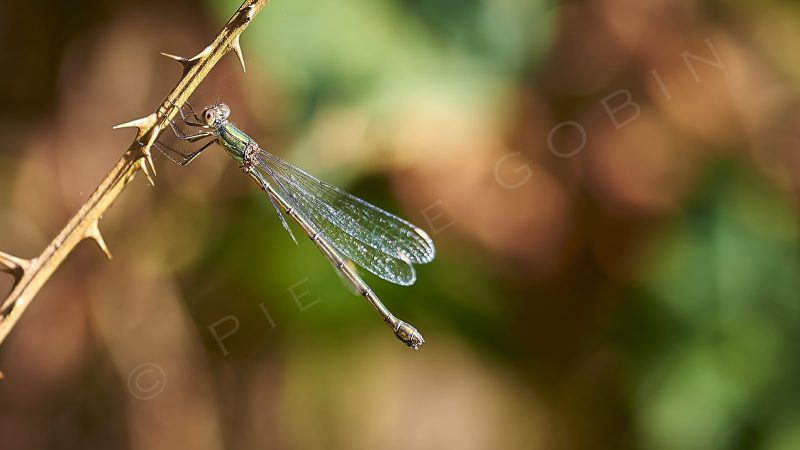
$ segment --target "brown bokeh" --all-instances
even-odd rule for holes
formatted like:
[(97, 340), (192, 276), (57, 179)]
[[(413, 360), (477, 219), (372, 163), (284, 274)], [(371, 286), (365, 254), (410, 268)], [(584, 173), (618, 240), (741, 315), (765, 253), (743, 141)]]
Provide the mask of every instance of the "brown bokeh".
[[(91, 242), (82, 243), (48, 283), (0, 350), (0, 448), (10, 449), (67, 448), (404, 448), (671, 449), (796, 448), (800, 365), (792, 346), (800, 329), (797, 201), (800, 185), (797, 35), (800, 11), (793, 2), (596, 1), (534, 2), (353, 0), (331, 3), (272, 1), (242, 38), (249, 71), (243, 75), (234, 58), (223, 59), (192, 100), (196, 107), (222, 100), (231, 106), (233, 120), (267, 149), (427, 229), (437, 245), (437, 261), (419, 268), (418, 284), (407, 289), (366, 278), (393, 311), (419, 328), (428, 341), (418, 354), (403, 348), (360, 298), (350, 296), (323, 258), (303, 239), (297, 247), (282, 229), (269, 200), (215, 147), (183, 169), (160, 157), (155, 188), (137, 178), (100, 223), (114, 257), (109, 263)], [(110, 128), (154, 109), (174, 85), (179, 69), (159, 51), (189, 56), (206, 45), (237, 2), (0, 3), (0, 248), (27, 258), (39, 253), (90, 194), (130, 142), (131, 133)]]

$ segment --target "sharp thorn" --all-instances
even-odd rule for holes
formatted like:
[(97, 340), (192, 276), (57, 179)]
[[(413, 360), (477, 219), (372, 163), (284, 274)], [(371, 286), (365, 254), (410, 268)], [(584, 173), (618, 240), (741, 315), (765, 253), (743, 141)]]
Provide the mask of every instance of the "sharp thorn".
[(160, 54), (174, 60), (178, 62), (182, 65), (183, 69), (183, 75), (187, 75), (186, 74), (197, 61), (190, 60), (183, 57), (161, 52)]
[(0, 269), (9, 273), (26, 270), (30, 267), (31, 261), (13, 256), (4, 252), (0, 252)]
[(152, 128), (149, 140), (141, 149), (144, 156), (144, 158), (152, 171), (153, 176), (157, 175), (156, 169), (154, 165), (152, 153), (152, 148), (159, 133), (161, 129), (159, 125), (157, 125)]
[(187, 58), (179, 56), (164, 52), (159, 53), (164, 56), (174, 60), (180, 63), (186, 67), (190, 67), (192, 65), (198, 60), (206, 56), (211, 53), (211, 46), (207, 46), (207, 47), (192, 58)]
[(98, 221), (94, 221), (91, 226), (87, 229), (85, 237), (93, 239), (97, 244), (103, 253), (110, 259), (112, 259), (112, 256), (109, 250), (99, 229)]
[(240, 43), (240, 36), (242, 35), (237, 35), (234, 39), (229, 48), (234, 51), (236, 54), (242, 67), (244, 72), (246, 73), (246, 68), (244, 60), (243, 54)]
[(139, 132), (139, 136), (143, 136), (157, 121), (157, 115), (153, 113), (145, 117), (137, 119), (121, 124), (113, 126), (113, 129), (131, 128), (138, 128)]
[(143, 156), (142, 160), (146, 165), (148, 172), (152, 174), (154, 177), (157, 176), (156, 167), (155, 169), (151, 148), (153, 147), (143, 147), (142, 150)]
[(212, 50), (212, 46), (207, 46), (206, 48), (193, 57), (188, 60), (191, 64), (195, 63), (199, 60), (204, 58), (211, 54)]
[(191, 66), (191, 64), (188, 59), (183, 57), (163, 52), (160, 52), (160, 54), (176, 61), (183, 65), (186, 69), (187, 68)]
[(150, 169), (151, 169), (153, 176), (157, 176), (157, 172), (155, 167), (154, 164), (152, 153), (150, 149), (146, 152), (145, 158)]
[(3, 252), (0, 252), (0, 271), (11, 274), (15, 280), (15, 286), (20, 280), (26, 270), (28, 270), (32, 263), (30, 260), (19, 258)]
[(151, 175), (149, 167), (146, 161), (146, 158), (143, 158), (139, 159), (139, 169), (144, 173), (147, 178), (150, 185), (155, 186), (153, 176)]
[[(150, 137), (145, 145), (141, 149), (143, 157), (139, 162), (141, 170), (145, 173), (151, 185), (154, 186), (153, 176), (156, 172), (151, 151), (150, 151), (155, 140), (160, 131), (160, 127), (157, 124), (158, 117), (155, 112), (145, 117), (122, 124), (114, 126), (114, 129), (133, 127), (138, 128), (137, 136), (141, 138), (145, 133), (150, 132)], [(150, 169), (150, 168), (152, 168), (152, 175)]]

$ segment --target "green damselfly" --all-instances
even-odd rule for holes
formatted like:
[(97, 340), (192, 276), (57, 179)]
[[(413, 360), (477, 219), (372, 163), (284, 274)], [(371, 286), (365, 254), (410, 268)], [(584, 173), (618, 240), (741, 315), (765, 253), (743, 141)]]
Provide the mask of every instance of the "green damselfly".
[(327, 183), (322, 182), (298, 167), (264, 150), (251, 138), (229, 121), (230, 109), (223, 102), (205, 107), (199, 116), (188, 104), (188, 112), (180, 109), (181, 122), (196, 132), (187, 132), (173, 120), (171, 126), (179, 140), (190, 142), (209, 140), (198, 149), (187, 155), (156, 141), (156, 147), (169, 158), (180, 165), (186, 165), (212, 144), (217, 143), (237, 162), (242, 170), (256, 181), (268, 195), (290, 237), (297, 242), (284, 217), (283, 212), (295, 221), (335, 268), (348, 286), (364, 297), (391, 328), (399, 339), (415, 350), (425, 342), (423, 336), (412, 326), (394, 316), (348, 262), (348, 259), (383, 279), (399, 285), (411, 285), (417, 280), (413, 264), (428, 263), (434, 259), (435, 251), (433, 242), (423, 230), (407, 221)]

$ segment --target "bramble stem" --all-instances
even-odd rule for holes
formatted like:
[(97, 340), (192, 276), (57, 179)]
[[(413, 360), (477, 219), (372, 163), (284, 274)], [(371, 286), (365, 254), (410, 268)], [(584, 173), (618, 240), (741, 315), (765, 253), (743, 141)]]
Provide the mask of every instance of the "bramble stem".
[(40, 256), (26, 260), (0, 252), (0, 270), (6, 271), (15, 276), (16, 281), (13, 289), (0, 308), (0, 345), (4, 342), (34, 297), (81, 240), (93, 238), (110, 259), (110, 255), (98, 227), (98, 221), (140, 169), (152, 184), (155, 172), (150, 151), (157, 137), (221, 58), (230, 51), (235, 51), (244, 69), (244, 62), (238, 38), (253, 19), (268, 2), (268, 0), (246, 0), (222, 29), (213, 42), (196, 56), (188, 59), (166, 54), (184, 65), (184, 72), (176, 86), (156, 111), (148, 116), (116, 127), (137, 127), (138, 131), (135, 139), (120, 159), (94, 192)]

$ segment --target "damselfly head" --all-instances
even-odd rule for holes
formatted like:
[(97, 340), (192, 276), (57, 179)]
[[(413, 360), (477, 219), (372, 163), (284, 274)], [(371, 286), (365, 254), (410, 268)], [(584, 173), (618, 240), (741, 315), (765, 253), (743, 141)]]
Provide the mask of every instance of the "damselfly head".
[(225, 103), (218, 103), (218, 104), (207, 106), (203, 111), (202, 116), (207, 126), (218, 127), (227, 120), (230, 114), (230, 109)]

